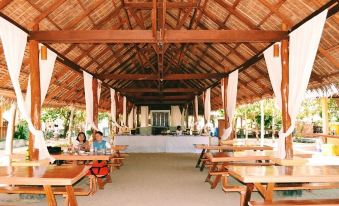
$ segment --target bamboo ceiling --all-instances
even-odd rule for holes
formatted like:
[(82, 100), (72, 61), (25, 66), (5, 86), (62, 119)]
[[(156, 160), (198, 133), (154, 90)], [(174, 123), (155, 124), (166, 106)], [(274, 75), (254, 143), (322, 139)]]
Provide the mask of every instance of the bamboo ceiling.
[[(236, 42), (174, 43), (170, 41), (160, 47), (155, 43), (66, 43), (46, 42), (49, 46), (68, 59), (73, 64), (68, 64), (59, 59), (56, 63), (50, 87), (44, 104), (53, 106), (75, 104), (84, 105), (84, 90), (81, 69), (88, 71), (103, 79), (106, 84), (126, 95), (131, 102), (138, 104), (149, 104), (158, 103), (181, 104), (190, 103), (193, 99), (194, 94), (199, 94), (207, 88), (214, 85), (211, 95), (212, 109), (221, 108), (221, 93), (218, 84), (220, 78), (210, 77), (216, 73), (227, 73), (247, 62), (254, 56), (270, 44), (270, 42)], [(39, 25), (39, 31), (78, 30), (151, 30), (156, 21), (157, 30), (164, 27), (165, 31), (178, 30), (266, 30), (280, 31), (282, 22), (290, 29), (330, 1), (322, 0), (211, 0), (167, 1), (164, 9), (162, 1), (158, 1), (156, 18), (152, 18), (152, 1), (100, 0), (1, 0), (0, 5), (1, 15), (9, 18), (27, 30), (32, 32), (32, 26)], [(339, 69), (338, 25), (339, 17), (337, 13), (338, 3), (331, 7), (335, 14), (327, 19), (315, 62), (309, 85), (310, 89), (318, 88), (325, 84), (339, 83)], [(272, 91), (264, 59), (260, 59), (246, 69), (242, 69), (239, 75), (238, 102), (241, 104), (272, 96)], [(10, 97), (14, 95), (2, 49), (0, 43), (0, 95)], [(26, 49), (20, 80), (22, 91), (26, 90), (29, 71), (29, 53)], [(100, 107), (105, 110), (110, 108), (110, 93), (108, 87), (103, 87), (101, 95)], [(144, 76), (149, 76), (150, 80), (133, 80), (133, 76), (140, 78)], [(171, 74), (173, 79), (167, 81), (165, 76)], [(178, 79), (175, 74), (186, 74)], [(190, 76), (188, 74), (196, 74), (194, 79)], [(142, 75), (124, 75), (126, 74), (144, 74)]]

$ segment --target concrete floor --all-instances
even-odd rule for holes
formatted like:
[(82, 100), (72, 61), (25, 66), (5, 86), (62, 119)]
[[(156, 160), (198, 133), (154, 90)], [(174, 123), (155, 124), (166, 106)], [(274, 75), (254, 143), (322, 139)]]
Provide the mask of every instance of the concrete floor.
[[(210, 205), (235, 206), (239, 205), (239, 193), (230, 193), (226, 194), (222, 191), (220, 185), (216, 190), (211, 190), (208, 183), (203, 182), (208, 171), (201, 172), (195, 168), (195, 164), (198, 157), (196, 154), (161, 154), (132, 154), (126, 159), (125, 164), (120, 170), (113, 171), (112, 177), (113, 183), (105, 185), (105, 189), (98, 192), (93, 196), (79, 197), (77, 199), (80, 206), (108, 206), (112, 205), (131, 206), (190, 206), (203, 206)], [(38, 206), (47, 205), (46, 199), (38, 200), (22, 200), (16, 195), (0, 194), (0, 205), (5, 202), (7, 206), (13, 203)], [(339, 190), (322, 191), (310, 192), (304, 191), (301, 198), (337, 198), (337, 194), (339, 194)], [(281, 195), (281, 193), (276, 193), (274, 199), (292, 199), (301, 197), (286, 197)], [(57, 197), (58, 205), (63, 205), (63, 197)], [(252, 199), (261, 200), (260, 196), (254, 192)], [(78, 183), (81, 186), (86, 186), (86, 181)], [(236, 183), (232, 179), (231, 182)]]

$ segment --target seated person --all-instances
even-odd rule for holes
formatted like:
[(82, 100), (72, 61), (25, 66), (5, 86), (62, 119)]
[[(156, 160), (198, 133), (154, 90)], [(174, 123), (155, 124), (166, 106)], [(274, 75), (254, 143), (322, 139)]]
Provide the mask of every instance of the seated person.
[(97, 151), (101, 151), (107, 149), (111, 150), (111, 145), (107, 142), (104, 140), (103, 139), (103, 133), (99, 131), (98, 130), (95, 134), (95, 140), (93, 142), (93, 149)]
[(177, 126), (176, 133), (178, 135), (182, 135), (182, 131), (181, 126)]
[(90, 147), (88, 142), (86, 138), (86, 136), (84, 132), (80, 132), (77, 137), (74, 143), (73, 142), (74, 148), (78, 148), (80, 150), (85, 151), (89, 151)]

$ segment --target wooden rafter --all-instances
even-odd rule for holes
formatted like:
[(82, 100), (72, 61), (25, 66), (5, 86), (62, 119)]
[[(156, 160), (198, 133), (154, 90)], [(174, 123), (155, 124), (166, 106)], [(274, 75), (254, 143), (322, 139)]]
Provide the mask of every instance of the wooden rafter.
[[(35, 31), (30, 33), (30, 40), (37, 40), (44, 43), (120, 43), (156, 43), (156, 41), (152, 35), (152, 31), (146, 30), (85, 30), (67, 31)], [(246, 30), (168, 30), (164, 38), (164, 43), (203, 43), (238, 42), (268, 42), (279, 41), (287, 37), (287, 32), (279, 31)]]

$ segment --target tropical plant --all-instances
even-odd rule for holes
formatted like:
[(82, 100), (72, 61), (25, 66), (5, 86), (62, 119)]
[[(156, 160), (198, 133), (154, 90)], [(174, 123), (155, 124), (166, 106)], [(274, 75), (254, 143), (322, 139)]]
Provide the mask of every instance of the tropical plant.
[(21, 120), (18, 124), (15, 132), (14, 133), (14, 139), (22, 139), (27, 140), (29, 136), (29, 132), (28, 125), (26, 121)]

